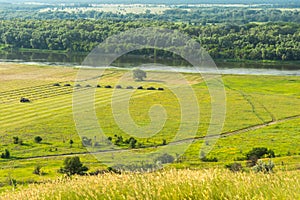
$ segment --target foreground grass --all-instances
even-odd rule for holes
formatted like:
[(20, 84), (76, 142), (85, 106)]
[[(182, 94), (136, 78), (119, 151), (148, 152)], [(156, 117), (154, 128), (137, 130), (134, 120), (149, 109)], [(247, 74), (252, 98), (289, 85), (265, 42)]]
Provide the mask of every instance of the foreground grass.
[(233, 173), (226, 170), (213, 169), (205, 170), (184, 170), (171, 170), (142, 174), (135, 174), (131, 173), (118, 175), (119, 174), (107, 174), (91, 177), (76, 177), (59, 179), (55, 181), (39, 185), (32, 185), (27, 188), (20, 191), (5, 193), (0, 199), (96, 199), (299, 199), (300, 197), (300, 180), (300, 171), (278, 172), (274, 174), (248, 173)]

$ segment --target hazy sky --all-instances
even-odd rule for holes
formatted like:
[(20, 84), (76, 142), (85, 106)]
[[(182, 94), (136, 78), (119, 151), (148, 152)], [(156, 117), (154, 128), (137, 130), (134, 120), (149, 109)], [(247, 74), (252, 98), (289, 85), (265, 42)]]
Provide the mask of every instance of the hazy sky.
[[(244, 4), (253, 3), (277, 3), (281, 2), (282, 3), (287, 2), (286, 0), (187, 0), (189, 1), (183, 0), (167, 0), (163, 1), (159, 0), (0, 0), (0, 2), (41, 2), (50, 3), (61, 2), (70, 3), (77, 2), (86, 3), (90, 2), (101, 3), (156, 3), (160, 4), (165, 3), (169, 4), (170, 3), (178, 4), (182, 3), (184, 4), (193, 3), (191, 4), (198, 3), (246, 3)], [(289, 0), (288, 2), (292, 2), (299, 3), (299, 0)]]

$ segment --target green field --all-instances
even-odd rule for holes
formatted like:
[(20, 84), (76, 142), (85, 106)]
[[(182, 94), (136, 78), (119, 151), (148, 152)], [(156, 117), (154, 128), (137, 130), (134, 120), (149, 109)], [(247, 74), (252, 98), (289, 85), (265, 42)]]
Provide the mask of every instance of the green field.
[[(62, 166), (64, 158), (71, 155), (78, 154), (91, 171), (105, 168), (105, 164), (88, 153), (76, 131), (72, 110), (72, 98), (76, 76), (79, 69), (63, 67), (43, 67), (17, 64), (4, 63), (0, 65), (0, 153), (8, 149), (11, 155), (10, 159), (0, 159), (0, 191), (13, 189), (7, 184), (9, 179), (16, 179), (18, 190), (21, 185), (34, 182), (42, 182), (50, 179), (54, 179), (63, 176), (56, 171)], [(206, 135), (210, 120), (211, 110), (211, 99), (206, 84), (199, 74), (187, 74), (182, 74), (195, 91), (199, 103), (200, 111), (200, 123), (197, 129), (196, 139), (182, 157), (182, 161), (171, 164), (168, 168), (224, 168), (225, 164), (232, 163), (254, 147), (266, 147), (274, 150), (276, 156), (273, 160), (277, 166), (275, 169), (283, 178), (285, 170), (295, 170), (300, 169), (300, 126), (300, 77), (293, 76), (226, 75), (222, 77), (226, 91), (226, 118), (222, 132), (222, 136), (217, 142), (208, 156), (217, 158), (219, 162), (202, 162), (199, 157), (199, 151), (202, 145), (206, 145), (201, 137)], [(180, 106), (175, 95), (167, 88), (163, 91), (135, 90), (129, 102), (131, 116), (137, 124), (142, 126), (150, 123), (149, 110), (152, 105), (159, 104), (163, 106), (168, 116), (167, 120), (160, 132), (149, 138), (137, 138), (140, 151), (150, 151), (153, 147), (162, 148), (162, 141), (166, 140), (167, 144), (172, 141), (180, 124)], [(95, 90), (95, 108), (98, 121), (106, 135), (112, 137), (113, 143), (116, 135), (121, 136), (125, 139), (131, 137), (116, 125), (112, 111), (111, 101), (114, 89), (107, 89), (102, 86), (109, 85), (115, 87), (120, 79), (128, 71), (111, 69), (105, 71), (98, 83), (102, 88), (86, 87), (85, 82), (76, 91)], [(168, 78), (168, 73), (161, 73), (158, 79), (141, 82), (135, 82), (128, 79), (122, 87), (141, 85), (145, 87), (165, 87), (164, 80)], [(45, 173), (43, 176), (34, 175), (32, 171), (39, 164)], [(20, 97), (28, 97), (32, 103), (19, 103)], [(121, 89), (122, 94), (116, 98), (121, 101), (129, 90)], [(100, 145), (89, 149), (96, 152), (103, 150), (104, 147)], [(93, 144), (104, 139), (90, 135)], [(22, 145), (13, 143), (13, 137), (17, 137), (23, 141)], [(41, 143), (34, 142), (34, 136), (41, 136), (43, 139)], [(124, 144), (117, 147), (121, 149), (128, 149), (128, 145)], [(156, 72), (148, 72), (150, 78)], [(57, 82), (61, 86), (53, 86)], [(294, 172), (288, 172), (291, 177)], [(244, 165), (246, 161), (239, 161)], [(63, 86), (68, 83), (72, 86)], [(74, 142), (71, 146), (69, 140)], [(243, 177), (235, 177), (239, 180)], [(255, 179), (256, 175), (251, 175)]]
[(119, 175), (110, 173), (99, 176), (87, 177), (75, 177), (71, 179), (65, 178), (39, 185), (33, 185), (20, 191), (9, 193), (1, 197), (0, 199), (68, 199), (86, 199), (90, 200), (97, 199), (176, 199), (245, 199), (259, 199), (263, 200), (284, 199), (299, 199), (300, 196), (298, 192), (300, 188), (299, 179), (299, 174), (297, 171), (285, 172), (279, 172), (275, 174), (268, 174), (264, 175), (251, 173), (234, 173), (224, 170), (171, 170), (145, 174), (123, 174)]

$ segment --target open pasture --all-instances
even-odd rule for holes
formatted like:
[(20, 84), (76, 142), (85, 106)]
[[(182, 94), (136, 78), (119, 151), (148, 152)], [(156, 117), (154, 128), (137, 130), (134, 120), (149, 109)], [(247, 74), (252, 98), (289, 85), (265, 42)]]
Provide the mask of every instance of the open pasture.
[[(113, 115), (111, 101), (119, 81), (128, 72), (124, 70), (106, 70), (97, 83), (102, 87), (94, 85), (87, 86), (84, 82), (79, 86), (74, 87), (78, 69), (59, 67), (42, 67), (7, 63), (0, 65), (0, 153), (7, 149), (11, 152), (11, 159), (0, 159), (0, 178), (3, 182), (8, 176), (16, 177), (17, 180), (44, 180), (58, 176), (57, 170), (66, 156), (78, 153), (84, 159), (87, 149), (82, 145), (80, 136), (77, 134), (72, 111), (72, 99), (73, 91), (88, 91), (93, 90), (95, 95), (94, 102), (98, 122), (106, 135), (112, 138), (113, 143), (116, 139), (116, 135), (127, 139), (131, 137), (118, 126)], [(193, 167), (197, 168), (215, 166), (223, 167), (225, 163), (232, 162), (243, 155), (253, 147), (265, 147), (273, 149), (277, 155), (276, 164), (283, 162), (291, 169), (298, 168), (300, 150), (298, 145), (300, 140), (299, 120), (300, 114), (300, 77), (290, 76), (223, 75), (223, 80), (226, 92), (226, 118), (222, 132), (226, 137), (221, 137), (208, 156), (217, 157), (219, 161), (215, 163), (204, 163), (199, 158), (199, 151), (203, 143), (200, 136), (205, 136), (210, 122), (211, 108), (211, 99), (206, 84), (198, 74), (182, 74), (194, 90), (199, 103), (200, 113), (200, 120), (196, 135), (200, 139), (195, 141), (186, 152), (182, 163), (176, 163), (172, 165), (179, 168), (186, 167)], [(114, 99), (117, 103), (123, 101), (130, 92), (129, 109), (132, 118), (137, 125), (144, 126), (151, 122), (148, 112), (152, 105), (158, 104), (164, 107), (167, 114), (167, 119), (162, 129), (155, 136), (148, 138), (136, 138), (140, 147), (145, 151), (147, 147), (160, 147), (165, 139), (167, 144), (172, 142), (180, 124), (180, 104), (175, 94), (167, 88), (164, 81), (168, 78), (168, 73), (162, 73), (160, 78), (153, 80), (149, 79), (142, 82), (137, 82), (128, 79), (123, 82), (118, 94)], [(93, 169), (104, 167), (101, 163), (91, 156), (87, 159), (82, 160)], [(43, 176), (37, 176), (30, 173), (38, 163), (42, 163), (47, 173)], [(152, 86), (156, 88), (165, 87), (164, 91), (133, 90), (125, 88), (130, 85), (135, 88), (140, 85), (146, 88)], [(33, 101), (29, 103), (19, 103), (20, 97), (27, 97)], [(91, 134), (92, 145), (104, 139), (98, 138)], [(22, 140), (23, 144), (12, 144), (15, 136)], [(41, 136), (43, 139), (41, 143), (34, 142), (34, 136)], [(95, 152), (103, 150), (102, 145), (91, 148)], [(128, 148), (128, 145), (119, 145), (117, 149)], [(22, 171), (29, 171), (21, 178)], [(147, 72), (149, 77), (156, 72)], [(111, 89), (103, 87), (111, 84)], [(237, 130), (243, 130), (239, 133), (233, 134)], [(57, 82), (61, 86), (53, 86)], [(64, 86), (68, 83), (72, 86)]]

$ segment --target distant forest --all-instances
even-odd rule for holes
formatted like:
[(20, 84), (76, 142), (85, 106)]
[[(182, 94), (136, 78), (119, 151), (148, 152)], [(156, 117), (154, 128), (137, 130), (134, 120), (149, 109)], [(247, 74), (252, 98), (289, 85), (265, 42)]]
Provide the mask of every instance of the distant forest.
[[(239, 25), (229, 23), (202, 25), (195, 25), (184, 23), (180, 23), (157, 21), (150, 21), (140, 20), (132, 21), (110, 20), (90, 20), (86, 19), (70, 20), (23, 20), (17, 19), (15, 20), (4, 20), (0, 21), (0, 48), (4, 51), (21, 48), (51, 50), (59, 50), (69, 52), (89, 52), (98, 44), (111, 35), (133, 28), (157, 26), (180, 31), (192, 37), (200, 43), (210, 54), (215, 59), (238, 59), (261, 60), (300, 60), (300, 23), (269, 23), (259, 24), (251, 23)], [(154, 37), (145, 33), (139, 37), (145, 40), (149, 40)], [(164, 52), (160, 52), (160, 56), (164, 56)], [(174, 37), (172, 42), (177, 42)]]
[[(39, 12), (45, 8), (57, 8), (59, 2), (71, 3), (75, 1), (63, 0), (49, 1), (39, 0), (37, 1), (51, 4), (25, 4), (22, 0), (20, 5), (14, 1), (0, 4), (0, 51), (4, 52), (21, 49), (33, 49), (70, 52), (89, 52), (98, 44), (110, 36), (132, 28), (157, 26), (180, 31), (190, 36), (199, 42), (210, 54), (215, 59), (223, 59), (274, 60), (289, 61), (300, 60), (300, 9), (294, 9), (300, 6), (300, 1), (296, 0), (274, 0), (270, 1), (252, 0), (245, 2), (250, 6), (244, 7), (220, 7), (216, 6), (203, 8), (199, 7), (190, 7), (178, 0), (167, 1), (162, 3), (171, 4), (183, 3), (166, 10), (161, 14), (154, 14), (150, 12), (140, 13), (129, 13), (125, 14), (84, 9), (91, 6), (91, 2), (100, 3), (96, 1), (90, 1), (76, 0), (77, 4), (68, 4), (61, 6), (61, 10), (54, 9), (49, 11)], [(226, 1), (216, 0), (207, 1), (203, 0), (192, 0), (187, 3), (244, 3), (240, 0), (230, 0)], [(141, 0), (130, 1), (126, 0), (115, 0), (106, 3), (147, 3), (147, 1)], [(77, 6), (82, 10), (68, 12), (62, 8), (73, 8)], [(159, 56), (170, 56), (167, 52), (158, 51)], [(152, 36), (145, 34), (140, 36), (148, 41)], [(251, 3), (260, 3), (258, 7), (251, 7)], [(154, 4), (163, 2), (150, 1)], [(140, 54), (146, 52), (134, 52)], [(267, 5), (263, 3), (272, 3)], [(106, 0), (100, 2), (105, 3)]]
[(183, 9), (177, 9), (167, 10), (162, 14), (150, 14), (152, 13), (136, 14), (132, 13), (124, 14), (108, 12), (87, 11), (85, 12), (68, 12), (64, 11), (46, 12), (40, 12), (28, 9), (17, 12), (9, 9), (0, 11), (0, 20), (15, 19), (15, 18), (24, 19), (100, 19), (121, 20), (125, 21), (142, 20), (153, 20), (190, 23), (194, 25), (202, 25), (216, 23), (223, 23), (227, 22), (239, 24), (243, 24), (253, 22), (293, 22), (300, 23), (300, 10), (291, 10), (269, 9), (257, 9), (212, 7), (214, 8), (201, 8), (193, 9), (189, 12)]

